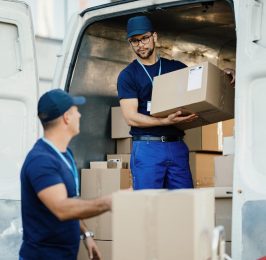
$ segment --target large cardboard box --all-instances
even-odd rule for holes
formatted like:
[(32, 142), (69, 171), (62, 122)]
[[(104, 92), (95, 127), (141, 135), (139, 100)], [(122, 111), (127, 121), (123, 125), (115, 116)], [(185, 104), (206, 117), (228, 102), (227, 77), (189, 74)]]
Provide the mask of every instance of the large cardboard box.
[(192, 152), (191, 151), (189, 160), (190, 164), (190, 167), (192, 175), (194, 187), (213, 187), (214, 185), (214, 178), (215, 174), (214, 167), (214, 157), (219, 156), (218, 154), (210, 153), (200, 153)]
[(187, 129), (222, 121), (233, 118), (234, 114), (234, 90), (227, 75), (216, 66), (208, 62), (204, 62), (197, 65), (172, 72), (155, 77), (153, 87), (151, 109), (151, 115), (158, 117), (165, 117), (181, 108), (185, 114), (190, 113), (196, 113), (200, 116), (198, 119), (187, 123), (178, 124), (178, 128), (183, 129)]
[(105, 169), (109, 168), (107, 166), (107, 161), (91, 161), (90, 164), (90, 168), (93, 169), (98, 168)]
[(129, 169), (130, 169), (130, 158), (131, 154), (108, 154), (107, 156), (107, 160), (116, 159), (120, 160), (122, 163), (123, 164), (127, 164)]
[(185, 189), (172, 191), (160, 190), (145, 190), (134, 192), (119, 192), (114, 194), (113, 199), (113, 259), (118, 260), (145, 260), (149, 259), (166, 260), (174, 260), (178, 259), (187, 260), (205, 260), (211, 258), (211, 238), (214, 225), (214, 193), (213, 189)]
[[(97, 246), (102, 256), (102, 259), (105, 260), (112, 260), (112, 241), (109, 241), (95, 240)], [(86, 249), (84, 244), (82, 240), (80, 243), (80, 244), (78, 256), (77, 260), (89, 260), (88, 254), (88, 250)]]
[(117, 148), (117, 153), (120, 154), (130, 154), (132, 149), (132, 138), (124, 138), (122, 139), (118, 139), (116, 140)]
[[(110, 194), (121, 189), (127, 189), (131, 187), (131, 177), (130, 170), (126, 169), (82, 169), (81, 174), (81, 199), (91, 199), (109, 194)], [(112, 240), (112, 231), (111, 218), (112, 214), (109, 212), (102, 214), (102, 215), (85, 220), (86, 223), (90, 230), (95, 233), (95, 239), (104, 240)]]
[(121, 108), (119, 107), (112, 107), (111, 112), (111, 132), (112, 138), (127, 138), (132, 136), (129, 134), (130, 128), (127, 124), (122, 114)]
[(232, 119), (208, 125), (200, 127), (189, 129), (185, 131), (186, 136), (185, 134), (184, 140), (188, 146), (190, 151), (223, 151), (223, 139), (224, 137), (233, 135), (234, 124), (234, 120)]
[(233, 185), (233, 170), (234, 156), (232, 155), (228, 155), (226, 156), (218, 156), (214, 158), (215, 170), (215, 186), (218, 187), (232, 187)]
[(232, 198), (219, 198), (215, 199), (215, 226), (219, 226), (220, 225), (224, 226), (225, 229), (226, 241), (229, 242), (231, 241), (232, 219)]

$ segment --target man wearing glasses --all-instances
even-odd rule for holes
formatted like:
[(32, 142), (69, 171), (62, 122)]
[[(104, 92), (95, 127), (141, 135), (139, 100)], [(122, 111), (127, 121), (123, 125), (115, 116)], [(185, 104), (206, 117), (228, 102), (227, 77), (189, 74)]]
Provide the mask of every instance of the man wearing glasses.
[(130, 133), (133, 137), (133, 145), (131, 157), (131, 166), (133, 178), (133, 187), (135, 190), (142, 189), (156, 189), (165, 188), (169, 189), (192, 188), (193, 186), (191, 174), (189, 166), (189, 155), (187, 146), (183, 141), (184, 132), (178, 129), (175, 125), (181, 122), (193, 120), (197, 116), (193, 114), (185, 117), (179, 110), (165, 118), (157, 118), (150, 116), (150, 112), (153, 77), (187, 67), (181, 62), (167, 59), (159, 57), (155, 47), (157, 40), (157, 34), (154, 30), (151, 21), (145, 16), (136, 16), (128, 20), (127, 29), (127, 34), (128, 40), (137, 58), (124, 69), (120, 74), (118, 78), (118, 94), (123, 115), (131, 129)]

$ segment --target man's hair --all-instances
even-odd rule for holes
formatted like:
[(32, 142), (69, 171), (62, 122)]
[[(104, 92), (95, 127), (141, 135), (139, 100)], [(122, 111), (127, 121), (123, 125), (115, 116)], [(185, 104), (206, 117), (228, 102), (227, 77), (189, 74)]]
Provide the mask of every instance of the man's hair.
[(53, 120), (46, 122), (41, 121), (41, 123), (43, 127), (44, 130), (49, 130), (53, 128), (58, 124), (60, 118), (60, 117)]

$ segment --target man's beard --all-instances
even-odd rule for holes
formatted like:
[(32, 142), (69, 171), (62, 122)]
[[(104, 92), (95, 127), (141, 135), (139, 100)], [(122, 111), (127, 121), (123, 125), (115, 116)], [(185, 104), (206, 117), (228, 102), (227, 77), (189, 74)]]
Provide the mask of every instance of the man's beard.
[(140, 52), (135, 50), (136, 55), (142, 59), (148, 59), (153, 53), (155, 48), (154, 47), (152, 48), (148, 48), (146, 53), (145, 54), (141, 54)]

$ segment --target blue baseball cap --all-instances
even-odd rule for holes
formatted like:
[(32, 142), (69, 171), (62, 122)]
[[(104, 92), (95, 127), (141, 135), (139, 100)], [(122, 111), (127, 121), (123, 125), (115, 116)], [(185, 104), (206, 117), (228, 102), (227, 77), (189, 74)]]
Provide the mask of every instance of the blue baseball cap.
[(40, 97), (38, 104), (38, 116), (41, 121), (45, 123), (55, 119), (63, 115), (66, 111), (72, 107), (72, 106), (85, 104), (86, 100), (86, 98), (82, 96), (77, 96), (75, 97), (60, 89), (55, 89), (45, 93), (45, 94)]
[(152, 32), (153, 31), (153, 27), (151, 22), (148, 17), (144, 16), (137, 16), (129, 19), (127, 25), (127, 36), (128, 38), (133, 36), (136, 35), (140, 35), (148, 32)]

